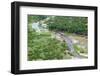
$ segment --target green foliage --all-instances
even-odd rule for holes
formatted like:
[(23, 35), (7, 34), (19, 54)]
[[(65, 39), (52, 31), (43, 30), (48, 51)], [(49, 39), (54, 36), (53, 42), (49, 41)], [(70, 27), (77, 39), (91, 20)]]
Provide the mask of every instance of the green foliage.
[(63, 42), (56, 40), (55, 38), (51, 38), (51, 34), (49, 33), (43, 33), (39, 34), (35, 32), (30, 32), (29, 30), (28, 35), (28, 60), (31, 60), (29, 61), (34, 60), (46, 60), (59, 59), (63, 59), (63, 56), (67, 53), (65, 52), (66, 48), (66, 44)]
[(88, 52), (86, 48), (79, 47), (78, 45), (74, 45), (74, 49), (79, 53), (82, 53), (87, 54), (87, 52)]
[(39, 21), (44, 19), (48, 17), (47, 16), (39, 15), (28, 15), (28, 22), (30, 23)]
[(50, 30), (61, 31), (66, 31), (70, 33), (74, 33), (78, 34), (87, 35), (87, 17), (70, 17), (66, 16), (68, 17), (62, 16), (55, 16), (55, 17), (47, 22), (48, 23), (48, 27)]
[[(72, 58), (72, 55), (69, 54), (69, 52), (68, 47), (66, 43), (62, 41), (60, 41), (54, 38), (51, 38), (52, 31), (63, 31), (66, 35), (66, 31), (68, 33), (77, 33), (74, 35), (78, 34), (83, 35), (87, 35), (87, 17), (74, 17), (56, 16), (54, 17), (50, 16), (34, 15), (28, 15), (28, 59), (29, 61), (36, 60), (47, 60), (62, 59), (68, 59)], [(47, 18), (48, 17), (50, 17), (50, 19), (46, 21), (46, 20), (44, 20), (45, 22), (43, 23), (46, 23), (49, 30), (49, 32), (44, 32), (38, 33), (34, 31), (36, 30), (32, 29), (32, 23), (35, 22), (40, 21)], [(74, 45), (74, 48), (77, 52), (82, 53), (86, 53), (87, 55), (87, 49), (82, 48), (77, 46), (78, 45)], [(68, 52), (66, 52), (67, 50)]]

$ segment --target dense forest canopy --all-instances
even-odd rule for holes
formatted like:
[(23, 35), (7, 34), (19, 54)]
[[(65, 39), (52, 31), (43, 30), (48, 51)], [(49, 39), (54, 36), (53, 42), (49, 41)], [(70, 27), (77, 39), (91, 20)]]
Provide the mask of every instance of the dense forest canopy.
[(83, 35), (87, 35), (87, 17), (70, 17), (66, 16), (68, 17), (57, 16), (52, 19), (53, 20), (48, 21), (48, 27), (50, 30), (61, 31), (65, 32), (66, 31), (70, 33), (74, 33)]
[(47, 16), (39, 15), (28, 15), (28, 22), (30, 23), (39, 21), (44, 19), (48, 17)]
[(51, 18), (47, 21), (45, 22), (49, 25), (47, 26), (49, 30), (56, 31), (61, 31), (65, 32), (66, 31), (70, 33), (74, 33), (82, 35), (87, 35), (87, 30), (88, 24), (87, 26), (88, 22), (87, 23), (88, 20), (87, 19), (89, 18), (85, 17), (79, 17), (65, 16), (52, 16), (54, 17), (50, 16), (36, 15), (34, 16), (30, 15), (29, 17), (28, 15), (28, 20), (31, 24), (34, 20), (34, 22), (42, 20), (47, 18), (47, 17)]

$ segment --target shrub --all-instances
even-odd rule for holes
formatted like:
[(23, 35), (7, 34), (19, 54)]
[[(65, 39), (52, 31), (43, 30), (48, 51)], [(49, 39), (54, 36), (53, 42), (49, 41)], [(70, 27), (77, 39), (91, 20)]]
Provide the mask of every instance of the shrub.
[(65, 42), (63, 42), (59, 41), (54, 38), (51, 38), (51, 36), (48, 32), (48, 34), (44, 33), (39, 34), (35, 32), (29, 32), (29, 34), (28, 39), (29, 37), (28, 42), (28, 60), (31, 60), (29, 61), (34, 60), (46, 60), (59, 59), (63, 59), (63, 57), (65, 54), (66, 46)]

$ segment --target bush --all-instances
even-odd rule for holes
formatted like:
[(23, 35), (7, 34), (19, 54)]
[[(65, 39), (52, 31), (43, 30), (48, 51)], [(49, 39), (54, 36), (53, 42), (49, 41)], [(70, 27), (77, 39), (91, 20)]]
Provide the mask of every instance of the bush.
[(66, 52), (65, 49), (66, 51), (66, 46), (65, 42), (61, 42), (53, 38), (49, 38), (51, 37), (50, 33), (43, 33), (39, 34), (35, 32), (29, 32), (29, 34), (28, 39), (29, 37), (28, 42), (28, 59), (29, 61), (34, 60), (46, 60), (59, 59), (63, 59), (64, 56)]

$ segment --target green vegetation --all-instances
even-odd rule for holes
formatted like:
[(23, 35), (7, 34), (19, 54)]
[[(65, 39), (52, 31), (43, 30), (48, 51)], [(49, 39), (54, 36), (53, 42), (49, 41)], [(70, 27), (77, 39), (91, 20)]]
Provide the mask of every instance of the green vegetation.
[(48, 27), (50, 30), (61, 31), (66, 31), (70, 33), (74, 33), (83, 35), (87, 35), (87, 17), (72, 17), (68, 16), (70, 17), (61, 16), (57, 16), (55, 17), (47, 22), (48, 23)]
[[(64, 40), (60, 39), (60, 40), (55, 37), (56, 35), (54, 34), (53, 33), (55, 32), (59, 32), (59, 31), (64, 33), (66, 37), (67, 36), (71, 36), (73, 40), (79, 41), (79, 44), (75, 43), (74, 45), (74, 49), (80, 54), (80, 53), (85, 54), (87, 54), (88, 53), (87, 48), (83, 48), (84, 45), (87, 45), (87, 41), (86, 40), (88, 39), (82, 38), (87, 36), (87, 34), (88, 28), (87, 30), (88, 24), (87, 26), (88, 22), (87, 17), (79, 17), (63, 16), (51, 16), (35, 15), (28, 15), (28, 61), (37, 60), (46, 60), (63, 59), (71, 59), (72, 57), (72, 56), (69, 52), (68, 46)], [(35, 32), (37, 31), (33, 28), (32, 27), (32, 23), (41, 22), (41, 21), (45, 21), (43, 22), (48, 25), (46, 25), (47, 27), (45, 28), (49, 30), (50, 31)], [(53, 37), (52, 38), (52, 34), (55, 36)], [(49, 18), (47, 21), (46, 18)], [(80, 44), (83, 43), (82, 45)], [(75, 38), (76, 36), (76, 40)], [(80, 37), (81, 36), (83, 37)]]
[(36, 22), (44, 19), (48, 17), (47, 16), (39, 15), (28, 15), (28, 23)]
[(35, 32), (28, 32), (28, 52), (29, 50), (28, 55), (28, 60), (39, 60), (44, 59), (42, 60), (46, 60), (50, 59), (48, 60), (55, 59), (63, 59), (63, 57), (66, 53), (65, 49), (66, 51), (66, 44), (63, 42), (61, 42), (57, 40), (54, 38), (49, 38), (51, 37), (50, 33), (43, 33), (39, 34)]
[(74, 49), (79, 53), (83, 53), (87, 54), (87, 49), (85, 48), (83, 48), (77, 45), (74, 45)]

